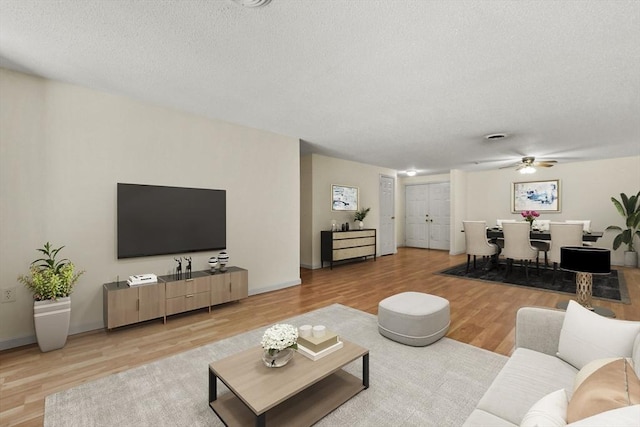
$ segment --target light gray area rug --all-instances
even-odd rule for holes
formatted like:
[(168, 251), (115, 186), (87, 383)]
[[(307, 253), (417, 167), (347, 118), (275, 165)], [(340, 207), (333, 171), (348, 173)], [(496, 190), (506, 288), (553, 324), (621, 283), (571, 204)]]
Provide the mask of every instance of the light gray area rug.
[[(384, 338), (377, 331), (377, 316), (336, 304), (282, 321), (297, 326), (304, 324), (323, 325), (339, 333), (343, 337), (370, 350), (370, 388), (363, 391), (319, 422), (318, 426), (460, 426), (471, 412), (506, 361), (507, 357), (446, 338), (426, 347), (409, 347)], [(265, 327), (229, 338), (47, 396), (45, 404), (45, 426), (79, 426), (223, 426), (208, 404), (208, 364), (252, 346), (259, 345)], [(359, 360), (347, 366), (346, 370), (361, 378), (363, 363)], [(218, 392), (227, 391), (219, 381)]]

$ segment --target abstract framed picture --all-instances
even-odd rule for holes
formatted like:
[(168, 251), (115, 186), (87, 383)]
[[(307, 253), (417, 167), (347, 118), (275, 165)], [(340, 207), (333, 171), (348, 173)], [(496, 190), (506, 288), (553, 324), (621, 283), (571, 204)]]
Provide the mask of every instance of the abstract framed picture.
[(349, 186), (337, 185), (332, 185), (331, 190), (331, 197), (332, 211), (358, 211), (358, 188)]
[(559, 180), (549, 180), (545, 181), (513, 182), (511, 195), (512, 203), (512, 213), (518, 213), (525, 210), (534, 210), (542, 212), (560, 212), (561, 205), (560, 204), (560, 184)]

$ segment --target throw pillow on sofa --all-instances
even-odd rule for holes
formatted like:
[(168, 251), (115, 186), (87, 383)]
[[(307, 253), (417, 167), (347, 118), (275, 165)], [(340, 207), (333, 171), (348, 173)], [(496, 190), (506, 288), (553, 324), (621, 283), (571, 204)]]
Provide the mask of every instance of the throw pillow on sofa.
[(566, 419), (568, 401), (566, 393), (564, 389), (560, 389), (545, 396), (533, 405), (525, 415), (520, 423), (520, 427), (562, 427), (567, 424)]
[[(640, 380), (626, 358), (619, 358), (612, 361), (601, 362), (596, 360), (582, 369), (588, 371), (585, 378), (578, 378), (577, 386), (568, 404), (566, 420), (570, 423), (582, 420), (597, 414), (619, 408), (640, 404)], [(592, 370), (590, 365), (596, 365), (601, 364), (599, 368)]]
[(631, 357), (635, 338), (640, 332), (640, 322), (612, 319), (601, 316), (583, 307), (572, 299), (568, 305), (562, 327), (560, 337), (557, 356), (578, 369), (582, 369), (587, 363), (593, 360), (610, 357)]

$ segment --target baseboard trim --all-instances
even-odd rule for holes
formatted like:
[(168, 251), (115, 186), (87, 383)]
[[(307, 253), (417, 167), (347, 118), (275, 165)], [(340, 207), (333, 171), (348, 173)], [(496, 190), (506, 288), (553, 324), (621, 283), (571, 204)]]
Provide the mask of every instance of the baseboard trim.
[[(31, 335), (27, 336), (0, 341), (0, 351), (33, 344), (37, 344), (37, 340), (35, 335)], [(76, 335), (81, 333), (104, 329), (104, 324), (101, 322), (95, 322), (93, 323), (80, 325), (74, 326), (75, 325), (70, 325), (68, 336)]]
[(299, 285), (302, 283), (300, 277), (298, 279), (270, 286), (258, 288), (259, 289), (253, 289), (249, 291), (249, 296), (265, 293), (273, 291), (287, 288)]
[(29, 336), (24, 337), (16, 338), (0, 341), (0, 351), (28, 345), (33, 344), (37, 342), (35, 335)]

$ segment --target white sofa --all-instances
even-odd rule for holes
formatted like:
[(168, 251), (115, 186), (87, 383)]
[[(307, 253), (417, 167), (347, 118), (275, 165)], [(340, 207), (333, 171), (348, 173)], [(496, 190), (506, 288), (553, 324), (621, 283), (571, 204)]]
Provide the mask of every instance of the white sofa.
[[(640, 426), (640, 402), (634, 399), (640, 399), (640, 382), (637, 378), (640, 372), (640, 322), (635, 322), (604, 318), (571, 301), (566, 311), (528, 306), (518, 310), (516, 322), (515, 351), (463, 426), (551, 426), (555, 425), (584, 426)], [(624, 368), (625, 380), (635, 376), (634, 381), (638, 381), (636, 389), (631, 390), (635, 395), (628, 406), (598, 413), (576, 420), (576, 411), (599, 411), (596, 405), (586, 403), (590, 397), (610, 397), (613, 393), (591, 388), (597, 379), (595, 374), (588, 384), (584, 378), (597, 367), (607, 363), (603, 359), (618, 357), (617, 364), (627, 363)], [(582, 389), (574, 388), (577, 377), (582, 381)], [(567, 412), (571, 412), (574, 422), (567, 424)]]

